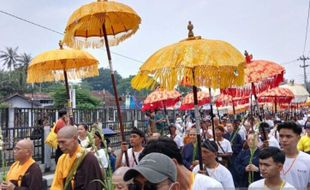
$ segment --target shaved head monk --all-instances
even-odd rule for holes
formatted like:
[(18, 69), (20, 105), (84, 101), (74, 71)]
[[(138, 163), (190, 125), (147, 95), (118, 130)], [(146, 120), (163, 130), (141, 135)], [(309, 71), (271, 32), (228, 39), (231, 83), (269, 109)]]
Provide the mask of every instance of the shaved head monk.
[(10, 168), (7, 174), (7, 181), (0, 184), (0, 189), (5, 190), (18, 190), (22, 189), (41, 190), (42, 188), (42, 173), (38, 164), (32, 159), (32, 155), (34, 148), (33, 141), (26, 139), (24, 139), (17, 142), (14, 149), (14, 155), (15, 161)]
[(80, 146), (78, 142), (78, 136), (76, 127), (72, 126), (65, 126), (58, 131), (57, 135), (57, 139), (59, 147), (64, 153), (59, 159), (56, 168), (54, 179), (50, 190), (77, 190), (81, 189), (102, 190), (102, 185), (94, 180), (103, 180), (102, 173), (97, 158), (90, 152)]

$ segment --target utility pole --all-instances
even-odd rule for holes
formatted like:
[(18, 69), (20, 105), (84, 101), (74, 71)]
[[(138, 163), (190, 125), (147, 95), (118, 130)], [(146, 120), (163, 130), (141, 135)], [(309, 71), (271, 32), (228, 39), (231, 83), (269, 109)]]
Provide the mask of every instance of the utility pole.
[(310, 88), (309, 90), (308, 88), (306, 69), (309, 65), (306, 64), (306, 60), (309, 60), (310, 58), (309, 57), (305, 57), (303, 54), (300, 58), (297, 59), (303, 61), (303, 65), (300, 65), (301, 68), (303, 68), (304, 74), (304, 83), (305, 87), (309, 92)]

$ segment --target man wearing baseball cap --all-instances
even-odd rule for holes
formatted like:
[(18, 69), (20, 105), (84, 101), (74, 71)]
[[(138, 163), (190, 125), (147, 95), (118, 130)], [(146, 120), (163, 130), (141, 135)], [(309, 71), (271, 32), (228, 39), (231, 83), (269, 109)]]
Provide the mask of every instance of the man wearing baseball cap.
[(177, 176), (177, 170), (175, 165), (173, 161), (167, 156), (163, 154), (159, 153), (150, 153), (141, 159), (138, 165), (127, 171), (124, 176), (124, 181), (128, 181), (133, 179), (134, 185), (136, 185), (138, 189), (147, 189), (166, 190), (170, 189), (177, 190), (180, 188), (178, 182), (176, 182)]

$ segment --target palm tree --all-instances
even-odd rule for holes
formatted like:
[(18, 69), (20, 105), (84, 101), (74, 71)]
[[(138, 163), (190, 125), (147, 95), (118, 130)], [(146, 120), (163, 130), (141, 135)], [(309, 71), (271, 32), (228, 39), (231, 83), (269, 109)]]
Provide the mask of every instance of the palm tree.
[(7, 66), (5, 67), (10, 71), (12, 71), (17, 66), (16, 63), (17, 65), (17, 60), (19, 56), (17, 52), (18, 51), (18, 47), (14, 48), (8, 47), (7, 46), (5, 51), (0, 51), (0, 59), (2, 60), (3, 64), (3, 66)]
[(27, 70), (28, 66), (30, 63), (32, 59), (32, 56), (30, 54), (24, 53), (20, 55), (19, 55), (16, 60), (17, 64), (16, 62), (16, 67), (20, 68), (25, 71), (26, 75), (27, 74)]
[(22, 91), (25, 90), (26, 83), (27, 71), (28, 66), (30, 63), (32, 59), (31, 55), (26, 53), (24, 53), (18, 56), (16, 61), (17, 61), (15, 70), (19, 75), (19, 82), (20, 88)]

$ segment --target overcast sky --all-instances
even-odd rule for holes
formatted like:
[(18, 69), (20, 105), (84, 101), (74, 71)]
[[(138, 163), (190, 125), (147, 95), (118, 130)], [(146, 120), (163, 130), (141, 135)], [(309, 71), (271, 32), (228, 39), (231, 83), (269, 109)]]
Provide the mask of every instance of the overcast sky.
[[(132, 7), (142, 18), (142, 22), (136, 34), (116, 47), (110, 48), (116, 54), (112, 54), (114, 68), (124, 77), (136, 74), (142, 62), (160, 48), (183, 39), (187, 36), (187, 24), (190, 19), (194, 25), (194, 34), (206, 38), (223, 40), (230, 43), (242, 52), (246, 50), (252, 53), (255, 59), (262, 59), (274, 61), (286, 67), (286, 79), (294, 79), (299, 82), (303, 82), (303, 70), (298, 66), (303, 63), (299, 61), (291, 62), (301, 56), (304, 51), (304, 46), (308, 6), (309, 0), (190, 0), (118, 0)], [(1, 10), (53, 29), (63, 33), (67, 21), (73, 11), (81, 6), (90, 2), (90, 0), (1, 0)], [(19, 47), (19, 53), (25, 52), (35, 56), (44, 51), (58, 48), (58, 41), (64, 36), (43, 29), (0, 13), (0, 51), (8, 47)], [(105, 50), (89, 50), (94, 55), (99, 59), (101, 67), (108, 67)], [(305, 55), (309, 57), (310, 49), (310, 34), (305, 50)], [(118, 53), (139, 61), (135, 61), (117, 55)], [(310, 79), (310, 69), (307, 69), (308, 75)]]

